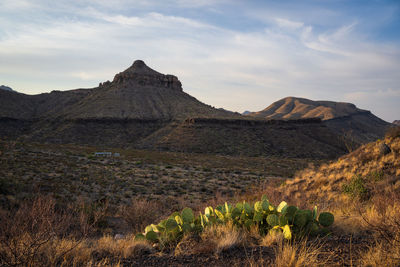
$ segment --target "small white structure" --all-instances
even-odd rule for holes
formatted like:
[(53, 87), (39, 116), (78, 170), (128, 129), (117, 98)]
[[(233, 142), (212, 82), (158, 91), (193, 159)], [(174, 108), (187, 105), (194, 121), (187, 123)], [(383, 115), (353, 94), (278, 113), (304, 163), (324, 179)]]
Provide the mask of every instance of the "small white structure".
[(110, 157), (112, 156), (112, 152), (95, 152), (95, 156), (98, 157)]

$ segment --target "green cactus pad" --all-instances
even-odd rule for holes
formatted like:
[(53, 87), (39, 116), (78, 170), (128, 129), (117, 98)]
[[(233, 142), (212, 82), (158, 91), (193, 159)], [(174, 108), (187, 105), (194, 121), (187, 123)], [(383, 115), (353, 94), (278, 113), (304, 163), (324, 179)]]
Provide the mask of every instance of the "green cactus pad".
[(212, 216), (213, 212), (213, 208), (211, 207), (206, 207), (205, 210), (205, 215), (208, 217)]
[(237, 203), (236, 206), (236, 208), (240, 210), (241, 211), (243, 211), (244, 208), (242, 203)]
[(220, 220), (223, 220), (224, 219), (224, 215), (223, 214), (219, 209), (216, 209), (214, 210), (216, 215), (217, 215)]
[(322, 226), (327, 227), (332, 225), (334, 221), (334, 215), (331, 213), (327, 212), (323, 212), (319, 214), (318, 221)]
[(268, 200), (263, 200), (262, 203), (262, 209), (265, 211), (269, 211), (269, 204)]
[(313, 219), (316, 220), (317, 218), (317, 213), (318, 211), (317, 206), (314, 206), (313, 210), (312, 214), (313, 212)]
[(186, 233), (191, 231), (192, 229), (192, 227), (188, 224), (184, 223), (181, 227), (182, 227), (182, 231)]
[(282, 233), (281, 229), (277, 228), (273, 228), (269, 230), (268, 234), (273, 236), (278, 235)]
[(152, 241), (153, 242), (157, 240), (158, 238), (157, 232), (156, 234), (154, 231), (150, 231), (148, 232), (147, 232), (145, 236), (148, 241)]
[(150, 225), (149, 225), (145, 227), (145, 233), (146, 233), (153, 230), (153, 227)]
[(272, 214), (268, 215), (267, 219), (267, 223), (271, 226), (273, 227), (279, 225), (279, 219), (277, 215), (275, 214)]
[(290, 229), (289, 225), (285, 225), (283, 228), (283, 234), (285, 239), (290, 240), (292, 237), (291, 229)]
[(253, 220), (257, 222), (259, 222), (263, 220), (263, 214), (260, 212), (255, 212), (254, 215)]
[(183, 222), (188, 223), (189, 223), (193, 222), (194, 218), (194, 215), (192, 209), (188, 208), (184, 208), (182, 212), (181, 211), (181, 215)]
[(288, 206), (286, 202), (284, 201), (282, 201), (278, 206), (276, 209), (278, 212), (283, 213), (284, 213), (284, 212)]
[(166, 222), (166, 229), (167, 231), (171, 231), (175, 229), (178, 225), (176, 221), (173, 219), (168, 219)]
[(251, 212), (253, 211), (249, 203), (244, 203), (244, 209), (247, 214), (253, 213)]
[(279, 217), (279, 226), (283, 227), (284, 226), (288, 224), (288, 220), (286, 216), (284, 215), (283, 215)]
[(146, 240), (146, 238), (143, 234), (139, 233), (137, 234), (136, 234), (134, 239), (135, 241), (139, 241)]
[(232, 209), (231, 217), (234, 218), (240, 217), (241, 213), (241, 211), (236, 207)]
[(230, 213), (231, 209), (232, 211), (232, 206), (226, 202), (225, 203), (224, 209), (225, 213)]
[(293, 224), (294, 222), (294, 225), (300, 228), (306, 227), (304, 226), (306, 225), (308, 220), (307, 219), (307, 214), (303, 212), (297, 212), (294, 217)]
[(181, 216), (175, 216), (175, 220), (178, 225), (182, 225), (184, 223)]
[(257, 201), (254, 205), (254, 208), (256, 212), (262, 212), (263, 210), (262, 206), (262, 202), (261, 201)]
[(307, 225), (307, 232), (312, 235), (314, 236), (318, 234), (320, 229), (320, 228), (317, 223), (313, 222), (309, 222)]

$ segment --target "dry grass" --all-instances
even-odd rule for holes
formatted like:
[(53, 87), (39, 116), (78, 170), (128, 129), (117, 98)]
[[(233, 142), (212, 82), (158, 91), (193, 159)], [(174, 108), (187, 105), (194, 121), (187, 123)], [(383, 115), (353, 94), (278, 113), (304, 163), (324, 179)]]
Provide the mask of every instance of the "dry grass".
[(209, 251), (217, 254), (221, 252), (229, 250), (237, 247), (244, 246), (249, 243), (248, 236), (243, 230), (238, 229), (234, 226), (230, 224), (224, 225), (217, 225), (206, 228), (200, 235), (202, 242), (208, 245)]
[[(291, 180), (287, 180), (284, 192), (284, 198), (302, 198), (311, 204), (325, 205), (331, 209), (335, 209), (352, 202), (351, 196), (360, 197), (359, 193), (368, 199), (377, 195), (386, 190), (391, 189), (400, 190), (400, 181), (396, 178), (400, 176), (400, 138), (387, 137), (386, 139), (365, 145), (353, 152), (340, 158), (336, 161), (328, 164), (324, 164), (316, 168), (309, 168), (300, 172)], [(382, 143), (387, 144), (391, 149), (391, 153), (385, 155), (381, 154), (379, 148)], [(344, 186), (350, 188), (350, 198), (343, 194)], [(360, 177), (357, 184), (351, 185), (354, 181), (355, 177)]]
[(327, 260), (327, 257), (322, 261), (318, 258), (321, 253), (320, 249), (317, 244), (309, 244), (306, 240), (298, 243), (292, 243), (280, 242), (276, 250), (275, 266), (280, 267), (292, 267), (315, 266), (324, 266)]
[(260, 242), (261, 247), (262, 246), (265, 246), (270, 247), (275, 245), (280, 244), (284, 241), (284, 238), (283, 233), (278, 233), (280, 234), (269, 235), (263, 236)]
[(378, 241), (378, 242), (362, 255), (361, 254), (360, 265), (363, 266), (368, 266), (379, 267), (381, 266), (396, 267), (400, 266), (400, 248), (399, 244), (394, 241), (388, 244), (386, 241)]
[(153, 251), (152, 246), (146, 241), (135, 241), (133, 236), (128, 236), (124, 238), (117, 240), (110, 236), (103, 236), (94, 243), (92, 250), (96, 252), (103, 255), (108, 255), (112, 257), (123, 258), (128, 258), (136, 255)]

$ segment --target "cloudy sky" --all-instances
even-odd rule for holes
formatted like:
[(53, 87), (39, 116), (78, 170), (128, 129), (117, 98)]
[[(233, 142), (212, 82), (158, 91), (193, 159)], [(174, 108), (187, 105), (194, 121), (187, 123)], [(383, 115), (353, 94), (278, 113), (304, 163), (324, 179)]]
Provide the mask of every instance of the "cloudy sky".
[(261, 1), (243, 0), (59, 0), (0, 0), (0, 84), (7, 85), (22, 93), (31, 94), (60, 90), (95, 87), (100, 82), (113, 79), (115, 74), (127, 68), (137, 59), (143, 59), (147, 65), (160, 72), (176, 75), (182, 82), (185, 91), (201, 101), (214, 106), (240, 112), (245, 110), (259, 111), (278, 99), (288, 96), (296, 96), (319, 100), (329, 100), (355, 103), (360, 108), (369, 110), (389, 122), (400, 118), (400, 0), (265, 0)]

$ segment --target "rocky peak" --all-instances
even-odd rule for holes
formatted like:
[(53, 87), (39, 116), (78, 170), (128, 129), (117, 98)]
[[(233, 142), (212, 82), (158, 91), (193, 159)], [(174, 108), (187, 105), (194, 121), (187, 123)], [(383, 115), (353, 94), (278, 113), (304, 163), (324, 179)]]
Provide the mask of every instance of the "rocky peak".
[(8, 91), (13, 91), (12, 88), (9, 87), (4, 85), (2, 85), (1, 84), (0, 89)]
[[(163, 87), (175, 90), (182, 91), (182, 87), (181, 83), (177, 77), (173, 75), (165, 75), (158, 72), (154, 70), (149, 67), (141, 60), (136, 60), (133, 65), (124, 71), (117, 74), (115, 76), (112, 83), (115, 84), (133, 85), (137, 85), (145, 87)], [(107, 82), (100, 85), (110, 85)]]

